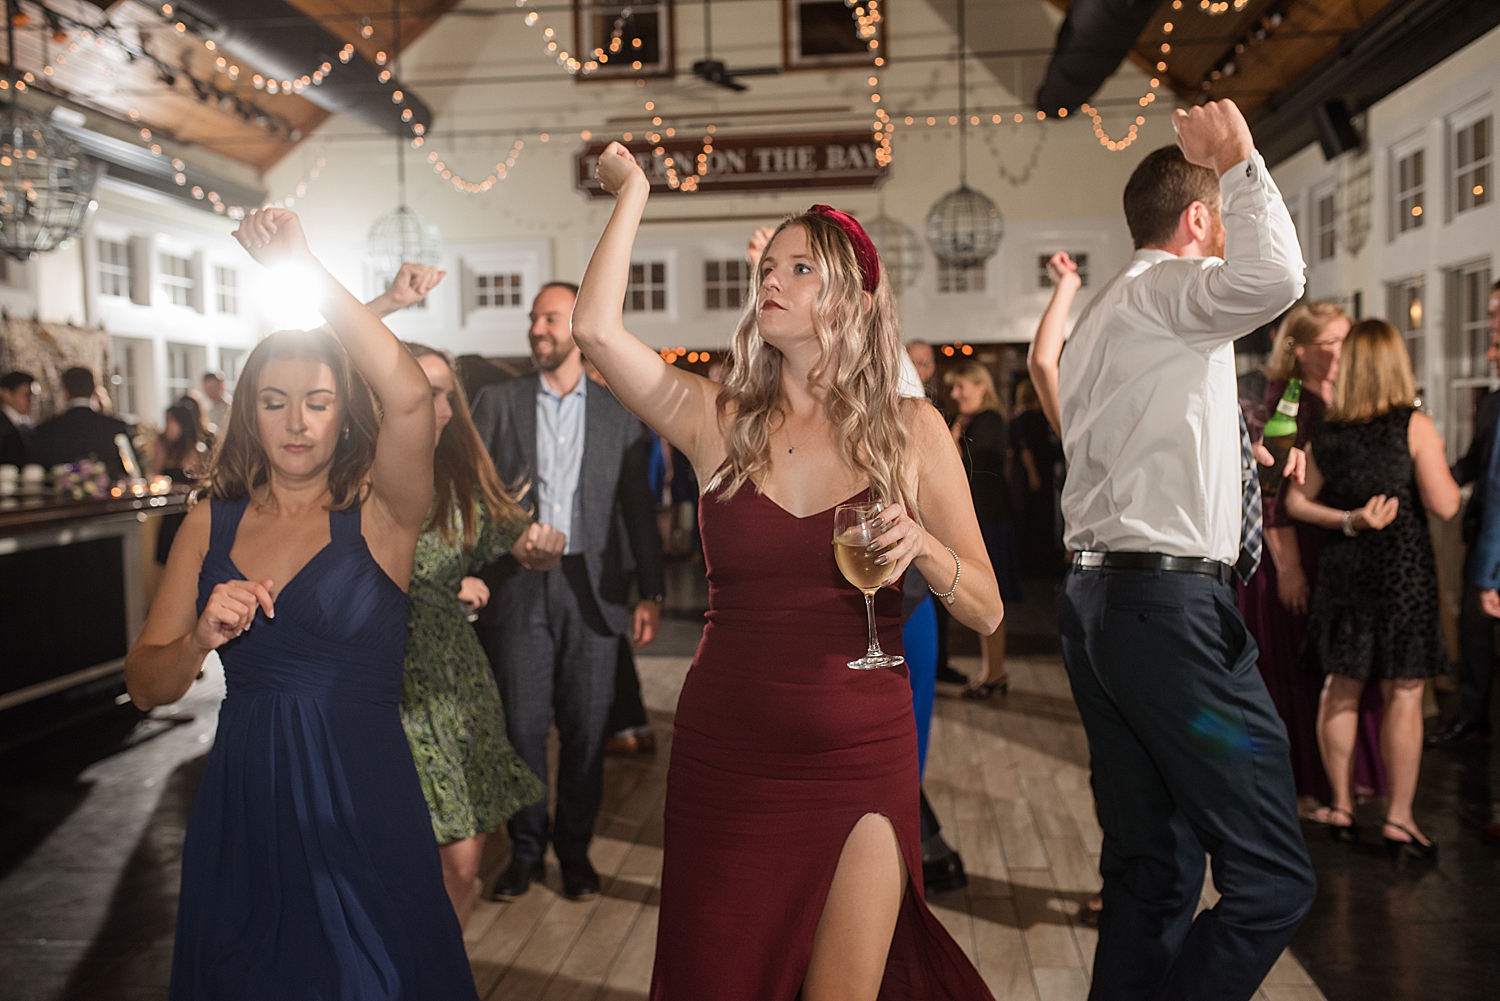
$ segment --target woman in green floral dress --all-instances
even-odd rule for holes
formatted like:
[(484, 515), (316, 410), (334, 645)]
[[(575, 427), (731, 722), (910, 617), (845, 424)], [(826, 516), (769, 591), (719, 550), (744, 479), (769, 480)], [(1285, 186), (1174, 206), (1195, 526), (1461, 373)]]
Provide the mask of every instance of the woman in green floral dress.
[(466, 615), (487, 603), (489, 592), (481, 579), (469, 575), (509, 551), (535, 568), (546, 569), (561, 559), (566, 537), (550, 527), (534, 524), (503, 488), (470, 418), (461, 386), (446, 355), (427, 347), (409, 345), (431, 381), (437, 424), (434, 503), (427, 530), (418, 541), (410, 588), (411, 609), (401, 713), (440, 848), (445, 885), (462, 925), (470, 912), (485, 837), (520, 809), (545, 797), (545, 786), (514, 751), (507, 738), (500, 695), (485, 654)]

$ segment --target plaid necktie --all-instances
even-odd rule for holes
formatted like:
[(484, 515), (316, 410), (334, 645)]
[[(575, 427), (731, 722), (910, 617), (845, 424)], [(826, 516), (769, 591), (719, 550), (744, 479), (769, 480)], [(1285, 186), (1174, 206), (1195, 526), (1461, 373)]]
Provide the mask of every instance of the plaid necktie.
[(1255, 573), (1262, 556), (1262, 502), (1257, 465), (1243, 412), (1237, 409), (1241, 446), (1242, 514), (1241, 548), (1235, 569), (1241, 580), (1246, 583)]

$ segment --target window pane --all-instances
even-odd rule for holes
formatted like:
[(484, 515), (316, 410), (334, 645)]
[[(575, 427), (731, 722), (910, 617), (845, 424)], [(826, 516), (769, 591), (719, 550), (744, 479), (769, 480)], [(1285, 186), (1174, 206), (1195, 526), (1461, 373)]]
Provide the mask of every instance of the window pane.
[(720, 280), (720, 263), (717, 261), (709, 261), (705, 263), (705, 282), (715, 283)]
[(712, 310), (720, 309), (720, 287), (710, 285), (705, 287), (705, 309)]
[(665, 267), (663, 262), (653, 262), (651, 265), (651, 280), (652, 284), (661, 284), (665, 282)]

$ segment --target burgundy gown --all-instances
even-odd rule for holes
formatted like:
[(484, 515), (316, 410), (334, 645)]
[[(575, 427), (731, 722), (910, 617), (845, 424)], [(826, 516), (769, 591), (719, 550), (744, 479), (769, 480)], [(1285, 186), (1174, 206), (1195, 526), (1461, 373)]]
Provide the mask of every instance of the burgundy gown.
[[(1239, 608), (1259, 648), (1258, 665), (1275, 706), (1287, 728), (1297, 795), (1328, 803), (1332, 797), (1317, 740), (1316, 723), (1323, 677), (1304, 668), (1300, 660), (1309, 622), (1306, 614), (1294, 615), (1279, 601), (1278, 575), (1269, 551), (1265, 551), (1259, 569), (1249, 582), (1237, 584)], [(1378, 685), (1368, 687), (1362, 699), (1353, 769), (1352, 791), (1357, 795), (1386, 795), (1386, 780), (1378, 739), (1384, 710)], [(1295, 527), (1299, 559), (1311, 596), (1325, 532), (1316, 526), (1291, 520), (1281, 505), (1287, 488), (1285, 484), (1278, 495), (1263, 498), (1264, 528)], [(1298, 415), (1297, 447), (1306, 447), (1313, 427), (1324, 419), (1327, 405), (1317, 394), (1304, 387)], [(1269, 382), (1260, 418), (1251, 422), (1257, 437), (1264, 420), (1274, 409), (1286, 387), (1284, 379)]]
[[(833, 555), (834, 510), (796, 518), (747, 483), (727, 502), (705, 493), (699, 516), (711, 595), (707, 626), (678, 703), (667, 786), (659, 926), (651, 1001), (794, 1001), (807, 971), (814, 933), (846, 838), (864, 814), (879, 813), (891, 820), (910, 876), (892, 943), (879, 998), (906, 1001), (992, 998), (977, 971), (923, 901), (919, 830), (919, 772), (915, 723), (906, 668), (854, 671), (845, 664), (866, 651), (867, 629), (862, 595), (841, 576)], [(900, 590), (887, 587), (875, 599), (881, 644), (888, 653), (901, 651)]]

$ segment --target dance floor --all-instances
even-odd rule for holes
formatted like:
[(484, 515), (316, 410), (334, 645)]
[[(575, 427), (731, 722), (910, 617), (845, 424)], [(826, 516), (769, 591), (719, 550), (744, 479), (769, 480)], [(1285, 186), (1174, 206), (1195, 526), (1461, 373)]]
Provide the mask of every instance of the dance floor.
[[(1081, 915), (1086, 901), (1098, 889), (1097, 860), (1100, 838), (1088, 787), (1086, 746), (1059, 659), (1048, 657), (1010, 660), (1011, 694), (982, 704), (939, 698), (928, 765), (927, 790), (950, 842), (961, 851), (970, 876), (968, 890), (933, 898), (934, 910), (978, 966), (998, 1001), (1083, 1001), (1097, 933)], [(663, 746), (653, 757), (609, 763), (605, 805), (592, 857), (603, 878), (604, 892), (597, 901), (571, 902), (562, 897), (555, 861), (549, 855), (546, 884), (510, 905), (483, 901), (476, 910), (465, 937), (481, 996), (493, 1001), (643, 1001), (648, 990), (655, 941), (664, 793), (672, 713), (689, 661), (684, 657), (642, 657), (639, 662), (644, 696)], [(1323, 997), (1294, 958), (1285, 955), (1257, 996), (1258, 1001), (1314, 1001)], [(509, 856), (501, 843), (487, 857), (486, 877), (496, 874)], [(959, 657), (957, 667), (977, 670)]]
[[(69, 732), (0, 758), (0, 996), (10, 1001), (162, 1001), (169, 973), (184, 824), (215, 728), (223, 681), (213, 660), (207, 676), (181, 703), (128, 730), (100, 725)], [(934, 908), (982, 971), (998, 1001), (1083, 999), (1096, 935), (1082, 911), (1097, 886), (1099, 836), (1087, 783), (1085, 742), (1058, 657), (1039, 654), (1011, 658), (1011, 693), (982, 703), (939, 698), (926, 786), (949, 839), (961, 850), (971, 877), (968, 890), (933, 898)], [(1263, 1001), (1397, 1001), (1417, 997), (1492, 998), (1500, 853), (1482, 843), (1461, 812), (1487, 813), (1500, 767), (1498, 743), (1425, 759), (1419, 810), (1445, 846), (1437, 869), (1396, 871), (1373, 844), (1359, 851), (1334, 850), (1318, 827), (1307, 827), (1322, 886), (1318, 903), (1293, 944), (1323, 990), (1288, 953), (1256, 996)], [(639, 659), (644, 692), (662, 747), (652, 757), (608, 760), (606, 800), (592, 857), (603, 878), (604, 892), (596, 901), (570, 902), (562, 897), (555, 861), (549, 857), (546, 881), (515, 903), (480, 902), (465, 936), (477, 982), (486, 1001), (593, 999), (645, 1001), (653, 958), (661, 852), (663, 799), (674, 706), (699, 624), (687, 611), (667, 619), (657, 655)], [(484, 870), (488, 881), (507, 859), (504, 835), (492, 839)], [(978, 668), (973, 658), (954, 658), (963, 670)]]

